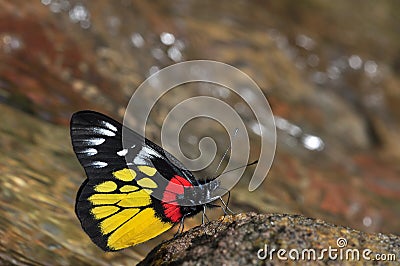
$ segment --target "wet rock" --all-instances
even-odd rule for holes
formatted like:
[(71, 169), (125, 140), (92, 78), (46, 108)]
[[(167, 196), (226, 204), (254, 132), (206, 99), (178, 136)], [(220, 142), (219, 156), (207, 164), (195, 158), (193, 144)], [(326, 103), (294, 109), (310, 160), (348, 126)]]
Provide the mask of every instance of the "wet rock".
[[(159, 245), (154, 249), (149, 254), (139, 265), (268, 265), (278, 265), (282, 264), (293, 265), (309, 263), (315, 265), (360, 265), (373, 262), (366, 259), (373, 258), (378, 254), (395, 254), (397, 261), (385, 262), (374, 261), (374, 265), (386, 265), (399, 262), (400, 238), (394, 235), (374, 234), (368, 234), (346, 227), (330, 224), (318, 219), (308, 218), (300, 215), (243, 213), (231, 216), (199, 226)], [(285, 254), (280, 254), (281, 257), (286, 257), (286, 261), (278, 259), (278, 249), (286, 250)], [(315, 259), (312, 251), (309, 259), (308, 250), (315, 250)], [(331, 257), (329, 257), (329, 249), (331, 249)], [(328, 250), (322, 253), (323, 248)]]

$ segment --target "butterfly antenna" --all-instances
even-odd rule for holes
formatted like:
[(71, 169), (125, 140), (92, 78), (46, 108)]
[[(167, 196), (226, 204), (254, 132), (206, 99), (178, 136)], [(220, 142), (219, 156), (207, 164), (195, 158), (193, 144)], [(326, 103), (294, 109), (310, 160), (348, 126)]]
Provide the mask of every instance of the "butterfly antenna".
[(259, 162), (257, 161), (259, 160), (256, 160), (254, 161), (243, 166), (242, 166), (232, 169), (226, 171), (221, 173), (221, 174), (218, 175), (213, 178), (214, 179), (222, 175), (230, 172), (235, 171), (239, 169), (253, 165)]
[[(229, 144), (220, 161), (215, 171), (214, 175), (216, 175), (219, 169), (222, 164), (223, 161), (227, 155), (228, 151), (231, 149), (231, 145)], [(238, 132), (238, 128), (236, 128), (234, 133), (233, 137), (236, 137)]]

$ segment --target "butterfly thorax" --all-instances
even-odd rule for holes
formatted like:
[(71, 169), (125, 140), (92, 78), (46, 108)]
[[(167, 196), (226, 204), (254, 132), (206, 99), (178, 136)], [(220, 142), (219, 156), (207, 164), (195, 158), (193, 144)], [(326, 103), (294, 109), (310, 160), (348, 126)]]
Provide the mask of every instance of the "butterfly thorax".
[[(211, 180), (205, 181), (196, 185), (191, 184), (188, 180), (179, 176), (174, 176), (165, 189), (162, 203), (164, 210), (164, 214), (171, 222), (175, 223), (180, 222), (183, 217), (190, 217), (195, 215), (204, 210), (204, 206), (209, 206), (209, 203), (217, 199), (219, 196), (215, 196), (215, 192), (219, 187), (219, 181), (215, 180)], [(176, 186), (176, 184), (180, 184), (182, 186)]]

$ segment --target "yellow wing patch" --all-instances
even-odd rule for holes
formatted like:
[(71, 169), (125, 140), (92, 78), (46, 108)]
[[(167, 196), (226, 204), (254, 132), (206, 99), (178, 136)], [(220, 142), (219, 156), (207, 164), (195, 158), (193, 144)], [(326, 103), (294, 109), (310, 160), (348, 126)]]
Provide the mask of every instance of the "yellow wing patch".
[(144, 242), (164, 232), (172, 227), (172, 224), (163, 222), (155, 216), (155, 212), (152, 208), (147, 208), (142, 211), (134, 217), (120, 227), (112, 233), (108, 239), (108, 245), (111, 249), (116, 250), (121, 249)]
[(112, 192), (116, 190), (117, 188), (117, 184), (112, 181), (106, 181), (100, 184), (95, 186), (94, 190), (98, 192)]
[(107, 194), (103, 193), (105, 194), (95, 194), (91, 195), (88, 199), (93, 205), (107, 205), (114, 204), (120, 201), (127, 196), (125, 195), (127, 194)]
[(94, 185), (94, 194), (90, 195), (87, 199), (91, 204), (90, 214), (96, 221), (98, 225), (98, 231), (91, 233), (97, 237), (102, 236), (101, 240), (93, 240), (102, 244), (104, 250), (117, 250), (141, 243), (153, 238), (171, 228), (173, 223), (163, 221), (157, 216), (156, 211), (153, 207), (150, 195), (158, 185), (155, 181), (149, 178), (157, 173), (156, 169), (149, 166), (137, 166), (137, 171), (126, 168), (113, 173), (115, 181), (107, 180)]
[(139, 189), (139, 187), (132, 185), (126, 185), (122, 186), (119, 190), (119, 191), (124, 193), (125, 192), (130, 192), (135, 191)]
[(107, 234), (113, 231), (130, 219), (140, 211), (140, 209), (136, 208), (128, 208), (130, 209), (125, 209), (107, 218), (100, 223), (100, 226), (102, 233)]
[(149, 178), (143, 178), (137, 181), (137, 182), (141, 187), (150, 188), (157, 188), (157, 184), (154, 181)]
[(136, 176), (136, 172), (134, 170), (125, 168), (125, 169), (117, 171), (113, 173), (114, 177), (120, 180), (128, 182), (134, 180)]
[(142, 190), (139, 190), (134, 192), (117, 194), (113, 193), (108, 194), (104, 193), (100, 194), (95, 194), (91, 195), (88, 199), (93, 205), (108, 205), (115, 204), (122, 207), (142, 207), (151, 204), (151, 199), (146, 191)]
[(138, 166), (139, 171), (140, 171), (148, 176), (154, 176), (157, 171), (155, 168), (148, 166)]
[(115, 206), (97, 206), (99, 207), (94, 207), (91, 211), (91, 212), (95, 217), (97, 219), (101, 219), (109, 216), (115, 213), (120, 210), (120, 208)]
[(121, 200), (121, 201), (117, 203), (118, 206), (125, 207), (143, 207), (148, 205), (151, 203), (151, 199), (148, 193), (143, 190), (140, 190), (136, 192), (132, 192), (126, 195), (126, 197)]

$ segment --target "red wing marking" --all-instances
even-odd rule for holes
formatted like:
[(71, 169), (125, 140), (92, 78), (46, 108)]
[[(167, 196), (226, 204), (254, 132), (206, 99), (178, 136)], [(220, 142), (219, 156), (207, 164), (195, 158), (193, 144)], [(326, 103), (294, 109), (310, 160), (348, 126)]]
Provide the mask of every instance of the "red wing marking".
[(178, 195), (184, 194), (184, 188), (194, 186), (190, 182), (181, 176), (175, 175), (169, 182), (165, 189), (163, 196), (162, 203), (164, 210), (165, 216), (175, 223), (179, 222), (182, 217), (182, 214), (179, 206), (177, 200)]

